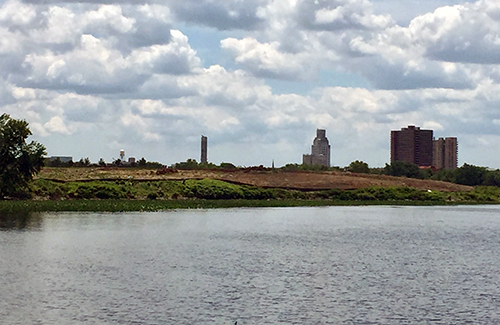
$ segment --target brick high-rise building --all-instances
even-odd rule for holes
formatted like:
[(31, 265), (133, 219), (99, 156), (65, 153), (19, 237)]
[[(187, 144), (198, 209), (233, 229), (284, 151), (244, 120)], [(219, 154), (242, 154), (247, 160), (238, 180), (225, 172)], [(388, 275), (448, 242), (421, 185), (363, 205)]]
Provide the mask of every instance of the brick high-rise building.
[(330, 147), (328, 139), (326, 137), (326, 130), (322, 129), (317, 129), (317, 135), (313, 142), (313, 144), (311, 147), (311, 154), (303, 154), (303, 165), (320, 165), (330, 167)]
[(440, 138), (436, 140), (433, 140), (433, 166), (439, 169), (456, 169), (458, 164), (457, 159), (458, 148), (457, 143), (457, 138), (453, 137), (449, 137), (445, 138)]
[(398, 161), (413, 163), (419, 166), (432, 166), (433, 160), (433, 130), (422, 130), (418, 127), (412, 126), (411, 125), (398, 131), (391, 131), (391, 162)]

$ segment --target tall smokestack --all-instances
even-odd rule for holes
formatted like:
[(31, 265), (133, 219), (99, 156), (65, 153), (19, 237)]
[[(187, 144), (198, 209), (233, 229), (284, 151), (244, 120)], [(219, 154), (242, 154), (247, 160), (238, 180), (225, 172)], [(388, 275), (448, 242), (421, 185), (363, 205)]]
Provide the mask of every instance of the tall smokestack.
[(202, 135), (201, 140), (201, 157), (200, 162), (203, 163), (207, 163), (208, 161), (207, 157), (208, 147), (208, 141), (207, 137)]

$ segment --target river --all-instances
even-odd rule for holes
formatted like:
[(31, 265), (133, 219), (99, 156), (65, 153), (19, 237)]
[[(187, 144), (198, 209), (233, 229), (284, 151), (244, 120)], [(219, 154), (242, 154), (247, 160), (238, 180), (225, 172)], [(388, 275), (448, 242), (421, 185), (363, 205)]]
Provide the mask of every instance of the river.
[(254, 208), (167, 211), (154, 213), (52, 213), (0, 216), (0, 318), (2, 324), (235, 324), (374, 324), (407, 324), (500, 323), (500, 206), (412, 207)]

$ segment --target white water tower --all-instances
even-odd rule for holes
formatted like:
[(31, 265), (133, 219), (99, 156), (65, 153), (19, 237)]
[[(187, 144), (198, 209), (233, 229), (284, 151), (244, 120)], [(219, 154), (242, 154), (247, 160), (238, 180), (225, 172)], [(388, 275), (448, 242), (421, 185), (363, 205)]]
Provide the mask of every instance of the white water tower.
[(123, 163), (125, 155), (125, 152), (122, 148), (120, 151), (120, 159)]

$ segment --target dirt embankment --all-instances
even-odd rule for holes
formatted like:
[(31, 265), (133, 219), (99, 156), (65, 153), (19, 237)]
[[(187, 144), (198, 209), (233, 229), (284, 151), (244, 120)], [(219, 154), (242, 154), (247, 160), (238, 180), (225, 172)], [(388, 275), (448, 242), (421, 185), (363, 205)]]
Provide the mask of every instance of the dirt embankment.
[(287, 173), (251, 173), (227, 174), (219, 179), (264, 187), (273, 187), (304, 190), (341, 189), (343, 190), (364, 188), (372, 186), (387, 187), (411, 187), (426, 190), (433, 190), (453, 192), (454, 191), (468, 191), (474, 189), (471, 187), (445, 182), (429, 180), (421, 180), (399, 177), (394, 177), (382, 175), (373, 175), (346, 173), (325, 172), (321, 173), (295, 172)]
[(439, 181), (414, 179), (381, 175), (359, 174), (340, 172), (296, 172), (236, 170), (232, 171), (204, 170), (178, 170), (177, 172), (158, 175), (155, 170), (124, 168), (44, 168), (37, 177), (47, 179), (63, 181), (81, 181), (126, 179), (140, 181), (165, 180), (212, 179), (222, 180), (234, 183), (252, 185), (261, 187), (295, 189), (299, 190), (352, 189), (365, 188), (370, 186), (391, 187), (411, 187), (426, 190), (432, 190), (452, 192), (457, 191), (471, 191), (473, 187)]

